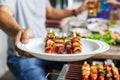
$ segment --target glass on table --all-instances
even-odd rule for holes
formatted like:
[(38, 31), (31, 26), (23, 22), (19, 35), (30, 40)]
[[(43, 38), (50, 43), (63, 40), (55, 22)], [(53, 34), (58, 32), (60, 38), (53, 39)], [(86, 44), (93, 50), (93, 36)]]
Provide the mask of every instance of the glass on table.
[(115, 25), (119, 24), (120, 18), (120, 16), (119, 12), (120, 14), (120, 9), (112, 11), (110, 13), (110, 18), (109, 23), (110, 27), (115, 27)]

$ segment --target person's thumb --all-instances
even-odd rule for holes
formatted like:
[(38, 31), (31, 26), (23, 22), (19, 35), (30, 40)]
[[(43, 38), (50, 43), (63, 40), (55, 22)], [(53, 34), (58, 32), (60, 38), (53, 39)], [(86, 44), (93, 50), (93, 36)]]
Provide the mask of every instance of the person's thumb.
[(34, 37), (34, 35), (31, 29), (25, 29), (22, 35), (22, 41), (21, 39), (22, 43), (24, 43), (25, 44), (29, 42), (29, 38), (30, 39)]

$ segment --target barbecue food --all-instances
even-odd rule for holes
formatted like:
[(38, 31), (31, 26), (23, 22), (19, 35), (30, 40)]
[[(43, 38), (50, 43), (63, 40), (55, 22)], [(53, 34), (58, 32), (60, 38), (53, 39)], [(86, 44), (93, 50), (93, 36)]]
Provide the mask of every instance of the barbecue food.
[(59, 37), (58, 35), (51, 31), (49, 32), (48, 33), (46, 37), (45, 52), (46, 53), (53, 53), (54, 52), (58, 54), (63, 54), (67, 53), (68, 54), (72, 54), (81, 53), (82, 49), (81, 38), (80, 36), (76, 36), (75, 33), (73, 37), (72, 35), (72, 38), (69, 38), (65, 33), (63, 37)]
[(80, 43), (81, 41), (81, 37), (80, 36), (76, 36), (76, 34), (74, 34), (71, 40), (72, 42), (73, 53), (80, 53), (82, 50), (82, 44)]
[[(62, 71), (62, 76), (60, 76), (60, 80), (63, 75), (65, 78), (64, 80), (120, 80), (119, 75), (120, 69), (119, 69), (113, 64), (111, 65), (110, 63), (110, 65), (107, 63), (106, 62), (102, 64), (103, 63), (94, 63), (94, 62), (91, 64), (89, 64), (89, 63), (85, 61), (82, 65), (78, 63), (76, 64), (77, 63), (73, 64), (68, 64), (67, 68), (66, 65), (65, 65), (63, 70), (65, 70), (65, 71)], [(65, 68), (66, 66), (66, 70), (65, 69)]]
[(105, 62), (104, 66), (106, 73), (106, 80), (113, 80), (112, 77), (111, 67)]
[(47, 41), (49, 39), (54, 40), (55, 38), (55, 33), (54, 32), (50, 30), (47, 34), (46, 39)]
[(98, 75), (97, 66), (93, 61), (90, 72), (91, 80), (96, 80), (98, 76), (96, 75)]
[(84, 62), (83, 66), (82, 64), (82, 74), (83, 80), (88, 80), (90, 73), (90, 66), (87, 62)]
[(103, 64), (96, 64), (94, 61), (91, 66), (86, 62), (85, 61), (81, 68), (82, 72), (82, 80), (120, 80), (120, 77), (118, 69), (113, 63), (112, 66), (107, 64), (106, 62)]
[(111, 67), (113, 73), (114, 79), (115, 80), (120, 80), (119, 72), (117, 68), (116, 66), (115, 68), (114, 62)]
[(70, 54), (73, 54), (73, 50), (72, 43), (70, 40), (66, 42), (65, 45), (66, 52)]
[(45, 53), (53, 53), (54, 49), (53, 48), (55, 41), (54, 43), (55, 37), (55, 33), (51, 31), (49, 32), (48, 32), (46, 40), (45, 49)]
[(99, 64), (98, 67), (98, 80), (105, 80), (105, 72), (103, 64)]
[(55, 39), (54, 49), (55, 53), (60, 54), (61, 54), (65, 52), (65, 48), (64, 41), (62, 38), (59, 38)]

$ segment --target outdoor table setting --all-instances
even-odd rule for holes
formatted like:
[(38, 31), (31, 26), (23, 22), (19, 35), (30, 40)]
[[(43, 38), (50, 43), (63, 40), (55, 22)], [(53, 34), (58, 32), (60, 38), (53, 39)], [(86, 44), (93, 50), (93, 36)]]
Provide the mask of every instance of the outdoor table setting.
[(109, 50), (106, 52), (93, 56), (92, 59), (107, 59), (120, 60), (120, 45), (115, 45), (117, 46), (111, 46)]
[(49, 33), (48, 31), (46, 38), (35, 38), (30, 40), (28, 44), (24, 44), (20, 42), (19, 42), (17, 46), (18, 46), (18, 48), (27, 52), (28, 52), (33, 55), (41, 59), (43, 59), (53, 61), (68, 62), (73, 61), (77, 61), (86, 59), (91, 57), (102, 52), (104, 52), (108, 50), (110, 48), (109, 45), (104, 42), (97, 40), (87, 39), (80, 37), (82, 36), (77, 36), (75, 32), (72, 36), (67, 36), (67, 34), (65, 34), (62, 36), (58, 36), (55, 32), (51, 31)]
[[(70, 36), (75, 33), (77, 34), (75, 35), (82, 37), (83, 40), (87, 39), (90, 40), (97, 40), (99, 47), (101, 44), (102, 46), (103, 47), (98, 49), (101, 49), (93, 55), (92, 55), (88, 57), (80, 55), (78, 54), (77, 56), (80, 58), (78, 58), (74, 56), (70, 56), (66, 59), (66, 57), (56, 61), (66, 61), (69, 63), (67, 64), (65, 64), (60, 72), (61, 73), (54, 74), (54, 73), (51, 75), (55, 75), (58, 77), (55, 80), (80, 80), (84, 78), (84, 69), (87, 69), (87, 71), (85, 71), (86, 76), (90, 76), (92, 71), (89, 69), (87, 68), (90, 66), (92, 67), (92, 65), (94, 66), (98, 66), (98, 65), (106, 67), (105, 66), (107, 62), (107, 66), (109, 65), (110, 67), (117, 66), (118, 69), (117, 70), (118, 72), (116, 73), (120, 73), (120, 65), (119, 67), (111, 61), (115, 60), (118, 61), (120, 60), (120, 26), (119, 19), (120, 21), (119, 14), (118, 16), (119, 10), (118, 12), (114, 11), (111, 11), (110, 15), (110, 19), (97, 18), (95, 17), (97, 12), (95, 11), (97, 10), (91, 11), (91, 8), (88, 12), (88, 15), (93, 16), (93, 18), (90, 18), (82, 20), (77, 17), (72, 18), (74, 17), (69, 18), (68, 25), (68, 32), (67, 30), (68, 36)], [(94, 47), (94, 49), (95, 49), (96, 44), (91, 44), (91, 42), (85, 46), (84, 45), (84, 41), (82, 44), (84, 47), (83, 51), (88, 49), (89, 48)], [(103, 70), (101, 71), (105, 72), (104, 76), (104, 80), (109, 80), (110, 78), (110, 76), (108, 77), (109, 79), (105, 76), (107, 72), (106, 72)], [(83, 80), (97, 80), (95, 79), (91, 79), (91, 77), (86, 77), (88, 78)], [(84, 64), (86, 65), (90, 65), (86, 68), (82, 69)], [(112, 75), (111, 79), (112, 78), (111, 80), (117, 80)], [(99, 71), (98, 74), (96, 74), (97, 79), (100, 80), (98, 76), (99, 76)], [(99, 45), (99, 41), (105, 42), (103, 44), (103, 45), (100, 43)], [(94, 69), (98, 68), (99, 67), (94, 67)], [(82, 54), (87, 54), (83, 52), (84, 53), (79, 53)], [(91, 54), (92, 53), (88, 51), (88, 53), (89, 53)], [(116, 76), (118, 76), (118, 80), (119, 80), (119, 75)], [(76, 55), (77, 54), (72, 54), (72, 55)], [(91, 52), (94, 52), (94, 50), (92, 49), (93, 51)], [(85, 43), (87, 43), (86, 40)], [(108, 60), (109, 58), (110, 60), (110, 61)], [(88, 61), (88, 63), (85, 62)], [(91, 46), (94, 45), (95, 45), (95, 46)], [(99, 51), (102, 50), (104, 51)], [(72, 57), (73, 59), (70, 58)], [(52, 79), (53, 80), (54, 80), (54, 78)], [(114, 69), (116, 69), (115, 67)], [(88, 46), (90, 47), (87, 47)], [(97, 60), (99, 61), (96, 61)]]
[[(102, 53), (106, 53), (109, 49), (112, 49), (111, 46), (115, 46), (119, 44), (120, 40), (120, 28), (119, 23), (120, 25), (119, 17), (120, 17), (118, 13), (119, 13), (120, 10), (115, 11), (111, 11), (110, 15), (110, 19), (96, 18), (98, 12), (99, 13), (103, 9), (101, 5), (100, 0), (90, 0), (88, 3), (88, 14), (84, 13), (87, 15), (81, 17), (92, 16), (90, 17), (92, 18), (88, 17), (88, 19), (80, 20), (76, 15), (74, 19), (70, 18), (69, 19), (68, 24), (68, 28), (66, 34), (62, 34), (62, 35), (59, 33), (55, 34), (57, 33), (53, 31), (48, 31), (48, 33), (45, 38), (34, 38), (30, 40), (28, 44), (22, 44), (20, 41), (17, 46), (20, 50), (26, 51), (38, 58), (53, 61), (59, 61), (63, 62), (76, 61), (82, 60), (93, 57), (93, 56), (98, 55)], [(109, 6), (104, 3), (103, 3), (105, 8), (105, 4), (107, 8), (107, 6)], [(92, 5), (94, 6), (91, 6)], [(119, 46), (118, 47), (119, 49)]]
[(76, 33), (84, 38), (92, 39), (95, 40), (99, 40), (103, 41), (108, 44), (110, 45), (110, 49), (107, 51), (100, 54), (98, 54), (92, 57), (92, 58), (96, 58), (101, 59), (99, 58), (103, 59), (101, 58), (106, 59), (115, 59), (119, 60), (120, 58), (119, 59), (120, 55), (120, 29), (119, 22), (116, 24), (112, 25), (112, 28), (109, 24), (110, 20), (108, 20), (100, 18), (92, 18), (85, 20), (80, 20), (76, 18), (71, 18), (69, 21), (68, 26), (69, 24), (69, 34)]
[[(94, 58), (98, 58), (98, 57), (99, 56), (99, 58), (107, 59), (115, 59), (120, 60), (119, 58), (120, 56), (120, 51), (119, 53), (120, 49), (120, 28), (119, 21), (120, 20), (116, 21), (117, 22), (113, 24), (112, 25), (111, 20), (107, 20), (109, 21), (108, 24), (108, 28), (106, 24), (106, 26), (104, 25), (102, 25), (106, 27), (104, 29), (108, 30), (107, 29), (110, 31), (111, 39), (110, 36), (107, 40), (106, 36), (107, 37), (110, 35), (108, 34), (104, 34), (101, 32), (99, 32), (103, 34), (103, 38), (98, 38), (101, 39), (110, 45), (110, 49), (108, 51), (101, 54), (100, 55), (99, 54), (93, 57)], [(98, 39), (94, 37), (99, 36), (99, 34), (95, 34), (92, 36), (88, 38), (96, 39)], [(98, 32), (100, 30), (99, 28)]]

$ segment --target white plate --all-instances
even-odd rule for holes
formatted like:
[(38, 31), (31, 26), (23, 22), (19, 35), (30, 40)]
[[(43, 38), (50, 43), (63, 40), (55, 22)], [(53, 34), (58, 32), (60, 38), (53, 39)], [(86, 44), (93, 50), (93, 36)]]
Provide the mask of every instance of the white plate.
[(95, 55), (96, 54), (106, 51), (109, 49), (109, 46), (103, 42), (94, 40), (86, 39), (82, 39), (82, 52), (78, 54), (54, 54), (56, 53), (50, 54), (44, 53), (45, 47), (45, 40), (40, 38), (33, 38), (35, 39), (31, 39), (28, 44), (22, 44), (20, 41), (17, 46), (17, 47), (22, 50), (25, 51), (26, 51), (35, 56), (42, 59), (54, 61), (72, 61), (83, 60), (91, 57)]
[(116, 32), (120, 34), (120, 25), (119, 27), (109, 28), (112, 32)]
[(107, 51), (110, 47), (109, 45), (104, 42), (99, 40), (95, 40), (95, 42), (97, 42), (100, 46), (100, 47), (95, 53), (99, 54), (100, 53)]
[(86, 22), (90, 23), (99, 22), (103, 23), (107, 23), (110, 22), (106, 19), (98, 18), (91, 18), (86, 20), (88, 21)]
[(87, 29), (83, 28), (72, 28), (69, 30), (73, 33), (76, 33), (80, 35), (82, 37), (86, 37), (92, 35), (92, 32)]
[(93, 22), (95, 23), (92, 23), (87, 26), (88, 30), (95, 32), (100, 32), (105, 30), (109, 28), (108, 27), (107, 24), (102, 23), (98, 22)]

